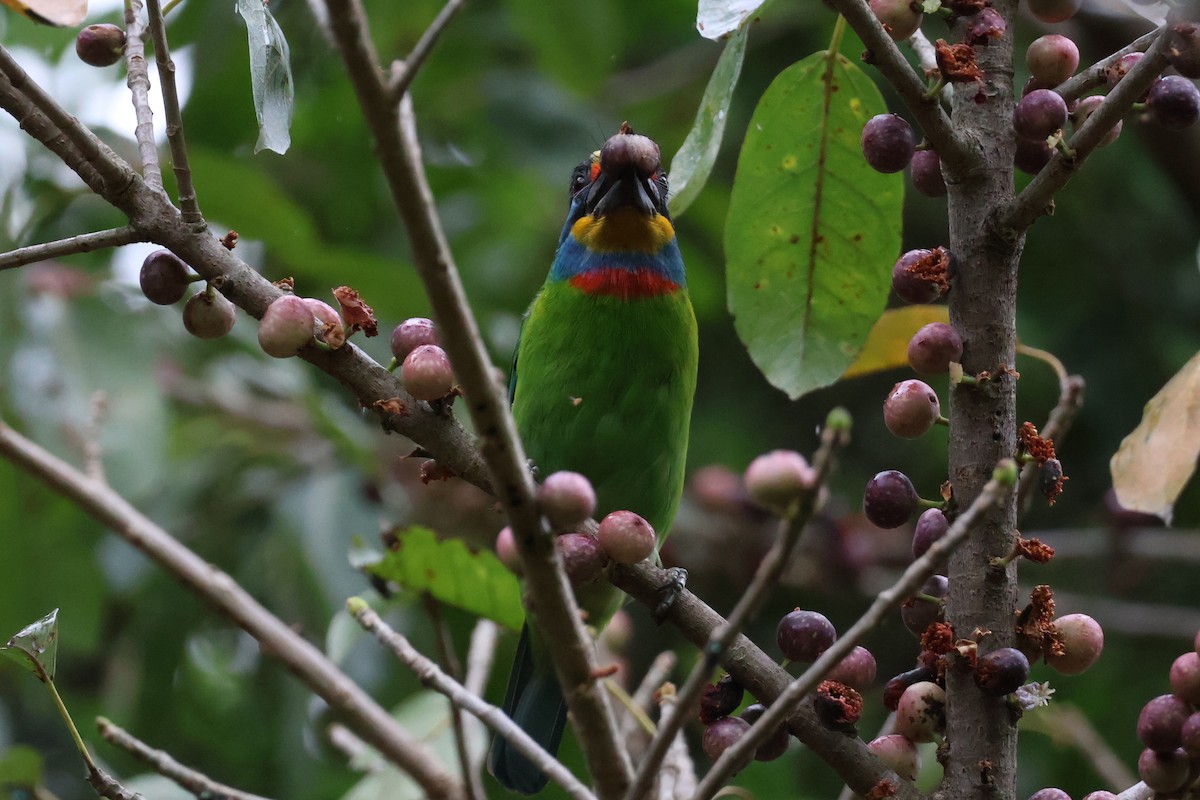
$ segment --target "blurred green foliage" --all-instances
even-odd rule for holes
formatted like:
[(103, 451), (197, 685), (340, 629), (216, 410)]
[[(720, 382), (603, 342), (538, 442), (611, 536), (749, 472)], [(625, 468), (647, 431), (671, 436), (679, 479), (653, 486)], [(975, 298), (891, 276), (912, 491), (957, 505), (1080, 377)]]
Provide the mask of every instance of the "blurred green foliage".
[[(187, 338), (175, 308), (148, 306), (136, 290), (136, 272), (147, 246), (0, 273), (0, 412), (6, 421), (77, 464), (87, 439), (99, 439), (109, 482), (144, 512), (245, 585), (270, 609), (329, 651), (381, 701), (431, 721), (416, 680), (357, 632), (340, 610), (347, 596), (371, 591), (347, 559), (353, 535), (373, 540), (384, 527), (417, 522), (485, 546), (502, 524), (487, 497), (454, 483), (421, 485), (408, 443), (382, 434), (338, 385), (301, 364), (267, 359), (257, 349), (253, 322), (241, 316), (230, 338), (214, 343)], [(476, 0), (455, 19), (412, 89), (430, 177), (469, 295), (497, 364), (507, 367), (522, 313), (552, 261), (571, 168), (626, 119), (673, 154), (687, 134), (721, 46), (696, 36), (693, 2)], [(122, 776), (142, 768), (89, 734), (91, 717), (102, 714), (216, 779), (278, 798), (340, 797), (361, 777), (326, 740), (326, 710), (250, 640), (117, 538), (32, 479), (0, 461), (0, 638), (60, 607), (59, 689), (99, 756)], [(1141, 406), (1198, 348), (1200, 196), (1200, 132), (1153, 138), (1132, 118), (1118, 143), (1098, 153), (1029, 235), (1021, 274), (1019, 331), (1023, 341), (1052, 351), (1088, 381), (1087, 404), (1059, 451), (1072, 481), (1055, 509), (1035, 508), (1026, 527), (1106, 528), (1107, 459), (1139, 419)], [(215, 229), (240, 232), (239, 253), (273, 280), (293, 275), (299, 292), (320, 298), (340, 283), (355, 286), (379, 314), (382, 328), (428, 311), (348, 82), (306, 3), (277, 0), (271, 6), (291, 46), (297, 103), (289, 154), (251, 154), (257, 138), (244, 27), (230, 3), (185, 2), (172, 16), (170, 34), (187, 96), (185, 119), (199, 203)], [(830, 521), (814, 530), (796, 568), (750, 632), (770, 646), (777, 612), (800, 606), (822, 609), (843, 630), (909, 547), (905, 532), (873, 532), (855, 514), (865, 479), (882, 468), (904, 468), (928, 497), (944, 478), (944, 430), (908, 443), (887, 436), (878, 407), (898, 372), (855, 379), (791, 402), (762, 379), (734, 334), (724, 301), (723, 225), (739, 144), (758, 98), (778, 72), (828, 43), (834, 15), (812, 2), (770, 5), (755, 22), (713, 179), (677, 222), (701, 331), (701, 372), (689, 459), (694, 471), (714, 462), (737, 471), (765, 448), (813, 448), (816, 426), (835, 403), (850, 408), (857, 427), (832, 488)], [(1163, 562), (1125, 555), (1128, 539), (1098, 533), (1092, 550), (1022, 574), (1064, 592), (1061, 612), (1087, 610), (1102, 597), (1110, 623), (1105, 658), (1082, 678), (1059, 680), (1038, 666), (1034, 674), (1085, 711), (1129, 766), (1137, 755), (1133, 724), (1142, 701), (1166, 690), (1166, 671), (1197, 625), (1194, 561)], [(0, 246), (4, 249), (112, 226), (122, 221), (5, 118), (0, 119)], [(40, 28), (5, 12), (0, 35), (35, 78), (129, 159), (136, 157), (128, 129), (115, 128), (128, 102), (120, 68), (97, 72), (76, 62), (71, 31)], [(29, 746), (41, 756), (44, 783), (61, 799), (90, 797), (76, 755), (43, 690), (14, 664), (0, 664), (0, 747), (29, 774)], [(667, 555), (692, 566), (698, 592), (724, 611), (762, 551), (764, 522), (721, 518), (693, 494)], [(834, 797), (840, 784), (810, 753), (794, 745), (786, 759), (748, 768), (737, 781), (760, 797)], [(1024, 738), (1021, 793), (1056, 784), (1079, 796), (1101, 785), (1084, 754), (1031, 732)], [(396, 3), (368, 2), (377, 50), (386, 58), (404, 57), (441, 6), (436, 0)], [(1137, 22), (1086, 13), (1066, 26), (1090, 64), (1142, 30)], [(904, 247), (933, 246), (945, 238), (944, 204), (909, 192)], [(1052, 373), (1038, 362), (1021, 362), (1020, 417), (1041, 424), (1058, 393)], [(883, 678), (910, 667), (917, 647), (896, 619), (870, 637)], [(631, 607), (635, 635), (625, 654), (635, 679), (656, 651), (682, 643)], [(437, 650), (425, 606), (403, 595), (388, 605), (389, 617), (426, 654)], [(448, 607), (442, 611), (461, 654), (474, 620)], [(489, 696), (497, 701), (515, 637), (503, 637)], [(1177, 525), (1194, 528), (1200, 499), (1193, 488), (1177, 509)], [(1016, 25), (1019, 46), (1045, 31), (1023, 16)], [(876, 691), (861, 729), (868, 736), (883, 717)], [(380, 361), (388, 360), (386, 337), (360, 343)], [(841, 51), (855, 61), (863, 47), (848, 35)], [(1159, 604), (1126, 621), (1131, 602)], [(569, 738), (563, 754), (578, 769), (580, 759)], [(89, 21), (119, 21), (112, 10), (95, 12)], [(705, 572), (714, 550), (726, 562)], [(92, 424), (97, 391), (104, 409)]]

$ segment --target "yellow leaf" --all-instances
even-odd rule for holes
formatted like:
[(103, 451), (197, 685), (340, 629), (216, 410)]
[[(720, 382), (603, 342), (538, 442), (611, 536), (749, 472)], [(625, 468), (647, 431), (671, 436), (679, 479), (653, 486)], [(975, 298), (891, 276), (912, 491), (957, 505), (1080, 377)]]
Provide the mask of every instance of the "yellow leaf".
[(844, 373), (842, 379), (857, 377), (881, 371), (907, 366), (907, 347), (912, 336), (924, 325), (936, 322), (948, 323), (948, 308), (942, 305), (912, 305), (884, 311), (869, 332), (864, 346), (856, 359)]
[(1141, 422), (1123, 441), (1109, 465), (1118, 502), (1126, 508), (1156, 515), (1170, 524), (1174, 503), (1194, 472), (1200, 448), (1200, 354), (1196, 354), (1145, 406)]

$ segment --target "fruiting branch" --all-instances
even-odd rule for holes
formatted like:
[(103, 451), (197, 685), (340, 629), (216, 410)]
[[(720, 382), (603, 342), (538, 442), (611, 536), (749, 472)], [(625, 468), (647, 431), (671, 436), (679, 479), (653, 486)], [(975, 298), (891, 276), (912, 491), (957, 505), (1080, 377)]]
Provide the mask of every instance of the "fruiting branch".
[(181, 110), (175, 78), (175, 66), (170, 55), (162, 12), (159, 0), (145, 0), (151, 35), (153, 40), (166, 122), (166, 131), (171, 152), (173, 167), (177, 182), (182, 219), (185, 224), (203, 226), (203, 221), (191, 176)]
[(137, 144), (143, 177), (150, 186), (161, 189), (163, 183), (153, 125), (153, 116), (149, 99), (150, 84), (144, 44), (146, 25), (141, 16), (143, 5), (142, 0), (128, 0), (125, 6), (125, 14), (127, 86), (130, 91), (136, 122), (133, 134)]
[(404, 636), (390, 627), (360, 598), (351, 598), (347, 603), (347, 609), (358, 623), (392, 651), (395, 656), (416, 675), (422, 684), (448, 697), (452, 703), (475, 716), (509, 741), (553, 780), (557, 782), (576, 800), (596, 800), (595, 796), (559, 762), (497, 707), (487, 703), (479, 696), (470, 692), (447, 674), (434, 662), (418, 652)]
[(117, 247), (136, 242), (146, 241), (146, 237), (132, 226), (124, 226), (101, 231), (78, 235), (54, 241), (32, 245), (0, 254), (0, 270), (17, 268), (32, 263), (101, 249)]
[(0, 422), (0, 454), (62, 495), (117, 534), (226, 615), (259, 642), (262, 652), (276, 657), (335, 710), (357, 734), (381, 752), (390, 761), (410, 774), (431, 797), (457, 800), (464, 795), (457, 780), (442, 769), (436, 757), (318, 649), (263, 606), (226, 573), (214, 567), (144, 516), (111, 488), (91, 478)]
[(111, 744), (126, 751), (158, 773), (172, 780), (181, 787), (197, 796), (218, 796), (232, 800), (266, 800), (266, 798), (236, 789), (220, 783), (199, 772), (180, 763), (165, 751), (151, 747), (124, 729), (104, 717), (96, 717), (96, 726), (102, 737)]
[(1081, 97), (1090, 90), (1105, 85), (1107, 70), (1122, 57), (1135, 52), (1144, 52), (1164, 33), (1163, 29), (1155, 29), (1143, 35), (1118, 51), (1077, 72), (1074, 76), (1054, 88), (1068, 103)]
[(957, 517), (944, 537), (935, 542), (926, 553), (911, 564), (896, 583), (879, 593), (867, 611), (799, 677), (788, 686), (743, 737), (720, 757), (702, 781), (695, 796), (698, 800), (709, 800), (758, 746), (799, 707), (801, 700), (812, 691), (828, 672), (850, 653), (866, 634), (883, 620), (884, 616), (920, 587), (934, 572), (940, 562), (968, 537), (976, 521), (989, 509), (1009, 497), (1017, 479), (1016, 464), (1010, 460), (997, 466), (993, 476), (971, 504)]

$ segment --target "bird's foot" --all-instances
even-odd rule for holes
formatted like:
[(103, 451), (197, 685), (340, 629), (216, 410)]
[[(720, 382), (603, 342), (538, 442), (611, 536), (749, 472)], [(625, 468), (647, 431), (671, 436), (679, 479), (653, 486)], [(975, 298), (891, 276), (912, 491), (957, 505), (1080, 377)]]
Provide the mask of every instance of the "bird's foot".
[(661, 599), (652, 612), (652, 617), (656, 624), (663, 624), (671, 607), (685, 589), (688, 573), (686, 569), (679, 567), (674, 567), (666, 570), (666, 580), (658, 590)]

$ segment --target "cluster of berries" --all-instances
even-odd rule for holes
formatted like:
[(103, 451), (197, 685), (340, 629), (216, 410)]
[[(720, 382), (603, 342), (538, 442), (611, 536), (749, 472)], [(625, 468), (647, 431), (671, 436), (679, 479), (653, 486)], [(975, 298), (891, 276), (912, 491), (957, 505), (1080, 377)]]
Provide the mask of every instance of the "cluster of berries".
[[(203, 279), (192, 272), (186, 263), (168, 250), (156, 250), (146, 257), (140, 270), (139, 283), (144, 296), (153, 303), (160, 305), (173, 305), (184, 297), (190, 284)], [(222, 337), (232, 329), (236, 317), (234, 305), (210, 285), (196, 293), (188, 300), (183, 313), (183, 322), (189, 333), (200, 338), (209, 339)]]

